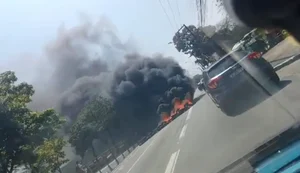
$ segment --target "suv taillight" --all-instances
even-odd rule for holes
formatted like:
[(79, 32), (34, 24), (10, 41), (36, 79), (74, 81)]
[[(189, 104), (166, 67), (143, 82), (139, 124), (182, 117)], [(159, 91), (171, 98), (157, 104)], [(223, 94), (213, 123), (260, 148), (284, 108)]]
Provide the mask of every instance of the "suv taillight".
[(218, 84), (219, 80), (220, 82), (221, 76), (218, 76), (213, 78), (209, 81), (208, 86), (210, 89), (214, 89), (217, 88)]
[(249, 60), (250, 59), (256, 59), (261, 57), (261, 53), (257, 52), (254, 52), (248, 55)]

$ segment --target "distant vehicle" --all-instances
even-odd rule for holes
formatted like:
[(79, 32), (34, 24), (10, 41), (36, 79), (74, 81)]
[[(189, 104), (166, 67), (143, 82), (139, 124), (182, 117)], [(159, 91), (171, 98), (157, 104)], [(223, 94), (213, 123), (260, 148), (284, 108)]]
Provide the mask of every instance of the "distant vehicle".
[(268, 47), (267, 43), (256, 33), (257, 29), (254, 29), (248, 33), (238, 42), (232, 47), (232, 50), (237, 50), (241, 49), (243, 50), (254, 51), (262, 53), (265, 53), (267, 51)]
[(265, 30), (265, 35), (266, 33), (267, 40), (271, 48), (272, 47), (273, 47), (283, 40), (284, 40), (284, 33), (285, 31), (281, 29), (267, 29), (269, 30)]
[(197, 85), (198, 90), (202, 91), (203, 89), (204, 91), (203, 77)]
[(232, 50), (242, 49), (245, 50), (244, 43), (245, 45), (245, 41), (243, 40), (242, 40), (238, 42), (232, 47)]
[[(235, 99), (242, 94), (246, 93), (244, 86), (250, 86), (250, 83), (254, 81), (257, 84), (262, 85), (256, 80), (263, 77), (264, 81), (271, 81), (275, 84), (279, 84), (280, 80), (278, 76), (273, 68), (270, 63), (263, 58), (260, 53), (256, 52), (251, 52), (240, 50), (236, 50), (226, 55), (216, 62), (211, 66), (203, 71), (203, 81), (206, 93), (208, 94), (211, 99), (222, 111), (228, 115), (228, 104), (232, 104)], [(237, 93), (241, 90), (241, 94)]]
[(243, 38), (233, 46), (232, 50), (236, 50), (241, 49), (246, 50), (246, 46), (250, 46), (252, 44), (256, 41), (255, 33), (256, 29), (253, 29), (253, 30), (246, 34), (245, 34)]

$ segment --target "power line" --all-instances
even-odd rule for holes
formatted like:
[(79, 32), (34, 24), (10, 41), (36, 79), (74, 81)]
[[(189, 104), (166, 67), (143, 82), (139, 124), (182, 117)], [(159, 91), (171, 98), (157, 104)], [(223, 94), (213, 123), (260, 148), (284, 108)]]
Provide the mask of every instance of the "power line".
[(206, 22), (207, 12), (207, 0), (204, 0), (204, 4), (203, 2), (204, 6), (203, 19), (203, 24), (204, 26)]
[(177, 29), (178, 27), (178, 25), (176, 21), (175, 15), (169, 0), (167, 0), (168, 5), (172, 14), (176, 27)]
[(199, 27), (201, 24), (200, 25), (201, 18), (200, 20), (201, 14), (200, 16), (201, 12), (200, 10), (202, 10), (198, 7), (200, 7), (199, 3), (200, 4), (199, 0), (195, 0), (197, 13), (198, 23)]
[(181, 23), (181, 19), (179, 7), (178, 0), (174, 0), (176, 1), (176, 5), (178, 13), (180, 23)]
[(173, 26), (171, 21), (164, 7), (163, 6), (162, 2), (160, 1), (162, 0), (159, 0), (161, 7), (163, 10), (165, 14), (166, 15), (169, 22), (169, 23), (174, 30), (174, 26)]
[(196, 0), (196, 5), (198, 13), (198, 21), (200, 26), (203, 26), (205, 23), (206, 14), (207, 10), (206, 2), (208, 1), (204, 0)]
[(199, 0), (199, 4), (200, 14), (200, 25), (202, 26), (204, 22), (203, 13), (204, 10), (203, 5), (203, 1), (201, 0)]

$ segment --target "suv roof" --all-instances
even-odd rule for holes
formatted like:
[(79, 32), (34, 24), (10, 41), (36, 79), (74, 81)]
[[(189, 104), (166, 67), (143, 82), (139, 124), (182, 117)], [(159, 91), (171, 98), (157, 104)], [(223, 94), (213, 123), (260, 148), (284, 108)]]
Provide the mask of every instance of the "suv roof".
[(207, 72), (208, 71), (217, 64), (229, 55), (235, 53), (236, 52), (243, 51), (245, 50), (236, 49), (238, 50), (235, 50), (231, 51), (222, 57), (207, 68), (203, 70), (203, 72)]

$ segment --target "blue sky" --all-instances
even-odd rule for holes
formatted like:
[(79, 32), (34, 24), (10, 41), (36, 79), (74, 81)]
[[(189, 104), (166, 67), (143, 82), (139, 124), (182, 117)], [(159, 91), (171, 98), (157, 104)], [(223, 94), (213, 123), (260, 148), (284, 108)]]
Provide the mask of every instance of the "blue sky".
[[(85, 2), (81, 0), (28, 0), (24, 1), (16, 0), (2, 0), (0, 3), (0, 19), (1, 23), (0, 42), (1, 50), (0, 48), (1, 60), (0, 67), (6, 68), (21, 57), (23, 63), (30, 63), (23, 55), (39, 55), (47, 43), (55, 38), (58, 29), (63, 23), (67, 28), (77, 25), (80, 21), (80, 16), (85, 15), (94, 21), (98, 18), (104, 15), (111, 20), (118, 30), (118, 34), (123, 40), (133, 37), (138, 43), (141, 52), (147, 54), (152, 54), (158, 52), (175, 57), (178, 62), (192, 74), (198, 73), (192, 59), (188, 59), (182, 54), (177, 52), (173, 46), (168, 44), (171, 40), (174, 33), (181, 24), (192, 24), (197, 25), (197, 13), (195, 4), (195, 0), (168, 0), (161, 0), (162, 3), (171, 21), (169, 21), (160, 4), (160, 0), (88, 0)], [(209, 9), (206, 24), (216, 24), (220, 19), (220, 15), (216, 14), (216, 10), (213, 3), (208, 4)], [(16, 65), (11, 69), (24, 67), (24, 64)]]

